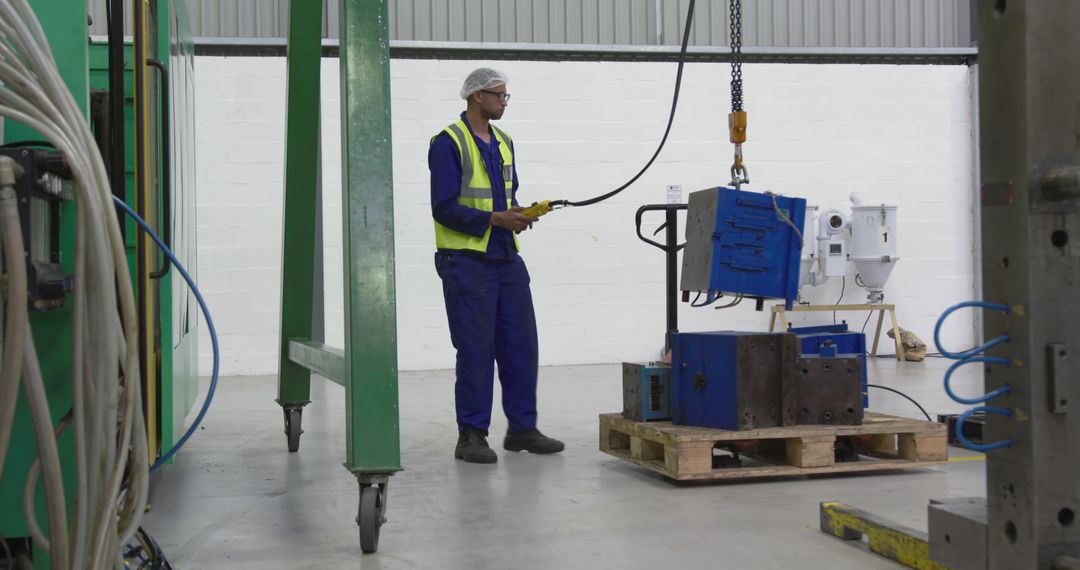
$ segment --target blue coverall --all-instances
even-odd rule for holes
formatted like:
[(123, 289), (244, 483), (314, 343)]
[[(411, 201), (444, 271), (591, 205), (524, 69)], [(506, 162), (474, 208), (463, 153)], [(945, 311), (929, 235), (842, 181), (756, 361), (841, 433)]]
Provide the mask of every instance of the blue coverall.
[[(457, 351), (455, 397), (459, 431), (468, 425), (487, 433), (490, 423), (493, 396), (494, 366), (498, 362), (503, 408), (512, 431), (535, 430), (538, 356), (538, 339), (528, 271), (523, 260), (515, 250), (512, 232), (493, 226), (486, 253), (460, 250), (438, 250), (435, 255), (435, 266), (442, 283), (452, 342)], [(428, 162), (431, 175), (431, 204), (434, 219), (451, 230), (481, 237), (490, 225), (490, 213), (458, 204), (462, 175), (461, 156), (449, 135), (444, 132), (436, 137), (429, 148)], [(470, 126), (467, 132), (474, 138), (494, 189), (500, 186), (502, 178), (499, 142), (489, 128), (490, 144), (473, 134)], [(517, 205), (518, 178), (515, 165), (513, 176), (513, 205)], [(507, 210), (505, 199), (494, 199), (494, 211)], [(464, 113), (460, 117), (469, 125)]]

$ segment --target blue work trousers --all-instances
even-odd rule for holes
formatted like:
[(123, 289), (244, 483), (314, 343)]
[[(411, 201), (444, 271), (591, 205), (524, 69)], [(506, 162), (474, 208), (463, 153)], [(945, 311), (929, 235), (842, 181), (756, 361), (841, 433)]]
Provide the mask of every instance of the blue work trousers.
[(436, 252), (435, 257), (436, 270), (442, 280), (444, 296), (452, 342), (457, 351), (455, 397), (459, 430), (470, 426), (487, 432), (490, 423), (493, 398), (494, 367), (497, 362), (502, 391), (502, 405), (512, 431), (535, 430), (537, 420), (536, 399), (538, 363), (538, 339), (528, 271), (523, 260), (515, 255), (511, 260), (497, 260), (450, 252)]

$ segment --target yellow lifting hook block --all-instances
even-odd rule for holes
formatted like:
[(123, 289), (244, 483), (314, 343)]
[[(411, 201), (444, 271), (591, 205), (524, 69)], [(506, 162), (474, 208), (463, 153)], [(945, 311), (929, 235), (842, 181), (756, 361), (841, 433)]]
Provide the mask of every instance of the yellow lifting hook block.
[(553, 210), (550, 200), (546, 200), (534, 204), (526, 208), (520, 212), (521, 214), (532, 217), (537, 218)]
[(747, 139), (747, 113), (744, 111), (729, 112), (729, 120), (730, 142), (734, 144), (743, 144)]

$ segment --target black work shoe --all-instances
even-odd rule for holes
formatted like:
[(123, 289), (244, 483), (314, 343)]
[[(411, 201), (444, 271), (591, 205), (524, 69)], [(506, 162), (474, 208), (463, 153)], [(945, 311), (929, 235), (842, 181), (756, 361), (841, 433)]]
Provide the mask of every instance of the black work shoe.
[(459, 439), (454, 453), (455, 458), (471, 463), (492, 464), (497, 462), (497, 455), (489, 446), (486, 440), (486, 436), (484, 432), (478, 429), (466, 426), (459, 434)]
[(503, 448), (508, 451), (526, 451), (537, 454), (551, 454), (560, 452), (564, 450), (564, 443), (544, 435), (537, 429), (527, 431), (521, 432), (516, 432), (508, 430), (505, 438)]

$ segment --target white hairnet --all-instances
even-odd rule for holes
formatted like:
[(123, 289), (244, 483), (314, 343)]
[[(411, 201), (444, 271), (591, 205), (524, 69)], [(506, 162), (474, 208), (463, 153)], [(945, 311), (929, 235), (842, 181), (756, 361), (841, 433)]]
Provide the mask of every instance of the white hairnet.
[(496, 86), (508, 83), (508, 79), (506, 75), (494, 69), (488, 68), (478, 68), (469, 74), (465, 80), (461, 89), (460, 94), (461, 98), (467, 100), (470, 95), (478, 91), (489, 89)]

